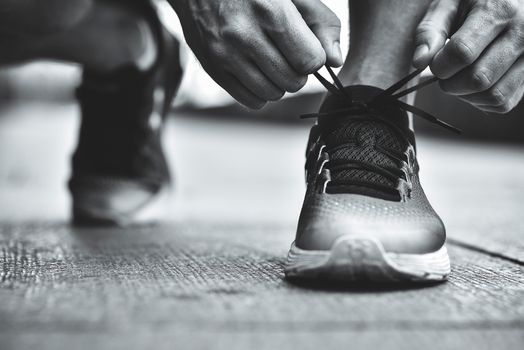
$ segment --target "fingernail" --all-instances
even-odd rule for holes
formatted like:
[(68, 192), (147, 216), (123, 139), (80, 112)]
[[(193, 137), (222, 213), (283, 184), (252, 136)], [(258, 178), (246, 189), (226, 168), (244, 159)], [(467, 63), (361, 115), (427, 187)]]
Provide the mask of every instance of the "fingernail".
[(333, 48), (333, 55), (337, 63), (337, 66), (339, 66), (343, 64), (343, 58), (340, 44), (338, 41), (334, 43)]
[(419, 45), (416, 49), (413, 58), (414, 61), (418, 61), (424, 58), (429, 52), (429, 46), (425, 44), (421, 44), (423, 45)]

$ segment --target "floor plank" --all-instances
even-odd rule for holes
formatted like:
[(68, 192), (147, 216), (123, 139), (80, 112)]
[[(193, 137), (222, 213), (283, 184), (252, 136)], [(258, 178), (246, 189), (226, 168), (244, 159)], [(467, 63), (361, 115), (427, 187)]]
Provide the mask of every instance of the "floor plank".
[[(128, 322), (147, 322), (148, 317), (155, 319), (172, 314), (182, 315), (202, 326), (216, 318), (226, 322), (222, 317), (230, 314), (232, 323), (299, 321), (314, 325), (318, 322), (376, 322), (395, 321), (412, 322), (416, 328), (423, 322), (477, 322), (485, 317), (490, 322), (520, 321), (523, 313), (524, 277), (519, 267), (500, 259), (492, 258), (459, 248), (451, 248), (451, 254), (455, 261), (453, 278), (445, 285), (424, 289), (389, 293), (361, 291), (319, 291), (318, 295), (309, 293), (282, 280), (282, 266), (287, 244), (280, 237), (290, 238), (290, 231), (273, 226), (252, 229), (238, 225), (168, 226), (130, 230), (75, 230), (63, 225), (37, 225), (30, 226), (3, 227), (1, 248), (3, 262), (2, 285), (11, 295), (7, 310), (39, 310), (37, 314), (29, 313), (17, 320), (30, 324), (52, 316), (62, 323), (95, 320), (106, 317), (108, 310), (119, 310), (107, 320), (129, 313)], [(143, 297), (153, 302), (146, 307), (138, 304)], [(272, 299), (274, 303), (272, 308), (264, 308)], [(342, 306), (347, 306), (347, 313), (340, 313)], [(187, 308), (193, 309), (190, 313), (180, 312)], [(431, 305), (431, 313), (424, 312)], [(257, 313), (245, 312), (253, 308)], [(411, 302), (415, 296), (419, 303)]]
[[(150, 348), (154, 344), (155, 349), (190, 349), (201, 350), (216, 349), (220, 350), (241, 349), (294, 349), (299, 347), (304, 350), (331, 349), (371, 349), (382, 350), (397, 349), (408, 350), (431, 349), (469, 349), (488, 350), (504, 348), (506, 350), (520, 350), (524, 341), (522, 330), (478, 330), (446, 331), (387, 331), (351, 330), (337, 331), (321, 334), (315, 332), (271, 333), (264, 332), (256, 333), (210, 333), (203, 331), (187, 332), (172, 328), (153, 332), (139, 330), (134, 335), (89, 333), (85, 334), (54, 333), (46, 334), (44, 343), (41, 334), (24, 334), (16, 339), (10, 338), (6, 350), (17, 348), (51, 350), (59, 349), (66, 345), (74, 344), (74, 349), (102, 349), (121, 350), (144, 349)], [(121, 341), (124, 335), (128, 341)]]
[(467, 332), (461, 335), (449, 335), (457, 341), (466, 342), (462, 337), (469, 333), (481, 338), (480, 330), (509, 332), (509, 343), (522, 339), (524, 324), (524, 276), (520, 267), (506, 261), (456, 247), (451, 248), (450, 253), (454, 261), (453, 273), (449, 283), (423, 288), (400, 288), (301, 286), (290, 284), (283, 279), (283, 259), (291, 233), (289, 227), (215, 224), (211, 225), (184, 224), (124, 230), (75, 230), (66, 225), (35, 223), (31, 225), (3, 225), (0, 231), (0, 259), (3, 263), (0, 287), (0, 335), (22, 332), (17, 346), (33, 339), (46, 344), (48, 334), (64, 334), (72, 340), (86, 332), (102, 339), (118, 333), (121, 344), (134, 344), (135, 331), (161, 335), (174, 328), (180, 333), (199, 333), (204, 339), (219, 333), (225, 340), (227, 334), (240, 334), (244, 341), (254, 341), (261, 333), (297, 335), (296, 342), (306, 346), (315, 335), (339, 333), (340, 340), (354, 333), (375, 334), (399, 332), (419, 336), (418, 342), (427, 343), (424, 337), (433, 330), (442, 334)]

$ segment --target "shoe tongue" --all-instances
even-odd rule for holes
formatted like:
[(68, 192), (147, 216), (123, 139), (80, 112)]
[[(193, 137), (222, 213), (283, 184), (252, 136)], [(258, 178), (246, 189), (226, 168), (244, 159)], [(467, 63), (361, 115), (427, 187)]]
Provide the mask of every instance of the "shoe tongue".
[[(328, 149), (335, 150), (330, 153), (330, 159), (335, 164), (343, 164), (349, 161), (360, 162), (381, 167), (385, 169), (392, 168), (398, 169), (399, 165), (392, 159), (376, 149), (376, 146), (402, 153), (406, 151), (407, 141), (397, 133), (391, 125), (371, 115), (379, 113), (381, 117), (386, 118), (410, 137), (412, 133), (409, 129), (409, 120), (406, 113), (394, 107), (382, 106), (373, 111), (364, 109), (356, 115), (365, 118), (339, 118), (330, 116), (320, 117), (318, 123), (322, 131), (323, 139)], [(384, 191), (376, 188), (375, 184), (395, 189), (398, 181), (394, 181), (378, 173), (357, 167), (356, 168), (332, 171), (331, 176), (334, 182), (344, 184), (344, 191), (393, 200), (397, 200), (398, 196), (390, 194), (393, 191)], [(319, 112), (327, 112), (344, 109), (354, 105), (364, 104), (369, 102), (383, 90), (369, 86), (352, 86), (344, 88), (354, 103), (348, 103), (348, 99), (332, 95), (328, 97)], [(362, 185), (362, 183), (371, 184), (371, 186)]]
[[(351, 86), (348, 86), (344, 88), (346, 95), (351, 97), (353, 101), (362, 102), (368, 102), (381, 93), (383, 90), (377, 87), (364, 85), (355, 85)], [(320, 109), (321, 112), (338, 109), (347, 108), (348, 106), (348, 98), (339, 96), (340, 95), (329, 94)]]

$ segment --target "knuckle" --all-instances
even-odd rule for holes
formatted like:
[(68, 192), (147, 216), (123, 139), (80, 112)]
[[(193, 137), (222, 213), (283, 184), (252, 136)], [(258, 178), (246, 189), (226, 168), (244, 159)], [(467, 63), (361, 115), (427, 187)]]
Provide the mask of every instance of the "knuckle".
[(267, 20), (274, 20), (279, 16), (280, 12), (278, 9), (279, 1), (257, 0), (251, 0), (251, 5), (254, 12), (259, 18), (263, 18)]
[(496, 106), (491, 110), (490, 111), (491, 113), (504, 114), (505, 114), (511, 111), (512, 110), (512, 106), (508, 103), (507, 104)]
[(342, 27), (342, 23), (338, 16), (331, 12), (329, 22), (331, 27), (341, 28)]
[(249, 109), (258, 110), (262, 108), (266, 105), (267, 101), (260, 98), (259, 97), (247, 96), (243, 94), (231, 94), (238, 102), (245, 106), (249, 108)]
[(306, 85), (307, 81), (307, 76), (296, 79), (290, 84), (290, 85), (287, 90), (287, 91), (292, 93), (297, 92), (303, 88)]
[(522, 25), (510, 31), (512, 38), (512, 40), (517, 50), (522, 50), (524, 47), (524, 18), (522, 22), (523, 23)]
[(232, 43), (242, 43), (246, 37), (246, 26), (239, 21), (234, 19), (233, 23), (230, 23), (222, 28), (221, 29), (220, 36), (226, 41)]
[(276, 101), (281, 97), (280, 93), (280, 89), (277, 88), (270, 83), (265, 81), (255, 80), (247, 84), (247, 86), (257, 97), (266, 101)]
[(498, 88), (494, 88), (489, 91), (489, 95), (493, 105), (498, 107), (502, 107), (508, 103), (508, 99), (506, 95)]
[(471, 44), (467, 43), (464, 39), (452, 38), (449, 43), (449, 48), (450, 52), (454, 59), (455, 59), (461, 63), (469, 65), (474, 62), (476, 58), (474, 53), (471, 47)]
[(502, 113), (508, 113), (513, 109), (513, 105), (512, 104), (508, 102), (509, 103), (506, 103), (500, 107), (501, 114)]
[(267, 103), (266, 101), (258, 101), (256, 102), (252, 102), (247, 106), (251, 108), (251, 109), (258, 110), (262, 109)]
[(477, 91), (482, 91), (486, 90), (491, 87), (493, 83), (493, 79), (491, 74), (489, 73), (484, 69), (479, 69), (475, 71), (474, 71), (470, 79), (471, 81), (472, 88), (476, 90)]
[(212, 40), (214, 41), (209, 42), (207, 48), (208, 53), (209, 52), (210, 56), (212, 56), (219, 59), (225, 58), (227, 55), (227, 51), (225, 46), (222, 42), (217, 40)]
[[(430, 68), (433, 74), (437, 77), (442, 80), (451, 78), (447, 75), (445, 73), (444, 66), (441, 62), (437, 60), (438, 56), (437, 55), (430, 64)], [(441, 82), (441, 86), (442, 88), (442, 84)]]
[(270, 98), (267, 99), (270, 101), (277, 101), (281, 99), (284, 96), (285, 92), (283, 91), (276, 91), (271, 94)]
[[(505, 19), (509, 19), (514, 17), (517, 13), (519, 9), (518, 1), (514, 0), (500, 0), (493, 3), (493, 7), (490, 12), (494, 15), (494, 17)], [(489, 9), (489, 4), (488, 7)]]
[(419, 25), (416, 30), (415, 35), (417, 40), (421, 41), (427, 37), (436, 34), (446, 39), (448, 35), (446, 31), (433, 21), (431, 20), (423, 20)]
[(340, 18), (328, 7), (324, 4), (320, 5), (316, 8), (311, 8), (309, 9), (301, 8), (301, 14), (308, 24), (308, 26), (312, 24), (319, 27), (340, 28), (342, 25)]
[(304, 59), (299, 60), (299, 61), (296, 68), (298, 72), (298, 73), (305, 74), (310, 74), (317, 71), (318, 70), (325, 64), (326, 59), (325, 54), (323, 55), (318, 55), (309, 57), (305, 57)]

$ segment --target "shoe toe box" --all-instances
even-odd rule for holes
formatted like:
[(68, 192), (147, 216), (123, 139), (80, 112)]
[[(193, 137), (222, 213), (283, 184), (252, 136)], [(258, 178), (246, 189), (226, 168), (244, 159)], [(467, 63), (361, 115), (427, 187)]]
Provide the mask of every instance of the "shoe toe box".
[(438, 216), (424, 198), (414, 198), (405, 202), (394, 202), (371, 197), (353, 194), (318, 194), (306, 198), (299, 222), (296, 244), (303, 249), (312, 250), (329, 250), (337, 239), (344, 236), (371, 238), (378, 239), (388, 253), (421, 254), (437, 251), (444, 244), (446, 237), (444, 225)]

